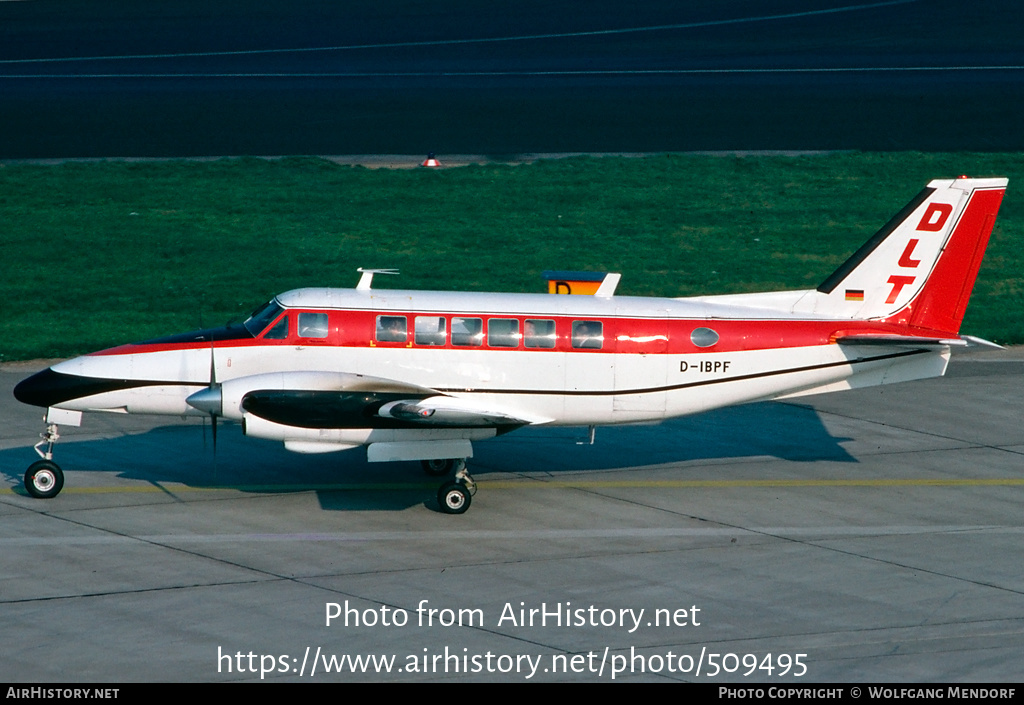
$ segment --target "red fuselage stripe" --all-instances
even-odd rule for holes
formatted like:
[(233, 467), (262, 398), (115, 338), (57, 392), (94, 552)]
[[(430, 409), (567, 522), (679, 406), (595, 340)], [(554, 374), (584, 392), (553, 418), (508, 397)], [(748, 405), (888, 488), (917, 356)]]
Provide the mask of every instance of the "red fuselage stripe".
[[(814, 346), (832, 343), (837, 335), (849, 335), (853, 329), (860, 334), (906, 333), (899, 325), (868, 321), (798, 321), (715, 319), (655, 319), (647, 318), (546, 316), (542, 314), (514, 315), (479, 313), (429, 314), (413, 311), (368, 311), (325, 309), (291, 309), (282, 314), (291, 316), (308, 311), (326, 313), (330, 322), (327, 338), (305, 338), (297, 335), (292, 323), (289, 337), (282, 339), (261, 338), (218, 341), (211, 346), (238, 348), (284, 346), (434, 350), (552, 352), (638, 354), (697, 354), (724, 353)], [(555, 320), (557, 340), (552, 348), (526, 347), (521, 339), (517, 347), (488, 346), (486, 340), (479, 346), (452, 345), (450, 335), (446, 337), (444, 345), (421, 345), (414, 342), (414, 320), (417, 316), (442, 317), (446, 319), (446, 330), (450, 333), (452, 318), (481, 318), (485, 329), (491, 319), (515, 319), (519, 321), (519, 330), (524, 331), (524, 320)], [(210, 350), (210, 342), (128, 344), (93, 353), (97, 355), (139, 354), (184, 350)], [(382, 342), (375, 339), (376, 318), (381, 315), (408, 317), (408, 342)], [(602, 348), (573, 348), (571, 338), (573, 321), (597, 321), (602, 325), (603, 343)], [(709, 328), (719, 335), (718, 343), (707, 347), (698, 347), (691, 340), (691, 334), (697, 328)]]

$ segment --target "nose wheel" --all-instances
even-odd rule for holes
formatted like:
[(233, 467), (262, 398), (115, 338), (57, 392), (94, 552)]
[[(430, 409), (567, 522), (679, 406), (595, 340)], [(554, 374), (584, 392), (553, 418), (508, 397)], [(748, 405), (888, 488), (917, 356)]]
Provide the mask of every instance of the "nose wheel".
[[(476, 493), (477, 485), (468, 472), (465, 459), (456, 459), (443, 461), (432, 461), (439, 466), (443, 463), (447, 469), (458, 468), (453, 479), (442, 484), (437, 493), (438, 503), (442, 512), (450, 514), (461, 514), (467, 511), (471, 503), (472, 497)], [(424, 461), (425, 470), (428, 461)]]
[(59, 438), (57, 425), (52, 423), (47, 425), (47, 430), (39, 436), (43, 439), (34, 446), (41, 459), (30, 465), (25, 474), (24, 485), (28, 493), (35, 498), (46, 499), (52, 498), (58, 495), (64, 486), (64, 474), (60, 467), (52, 460), (54, 445)]
[(39, 460), (29, 466), (24, 479), (25, 488), (31, 496), (42, 499), (53, 498), (59, 494), (64, 484), (64, 476), (60, 467), (50, 460)]

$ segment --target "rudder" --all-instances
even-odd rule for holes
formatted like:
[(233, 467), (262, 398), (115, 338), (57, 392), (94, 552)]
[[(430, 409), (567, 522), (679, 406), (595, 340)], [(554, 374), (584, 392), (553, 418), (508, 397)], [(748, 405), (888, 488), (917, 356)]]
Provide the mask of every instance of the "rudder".
[[(983, 180), (996, 183), (990, 186), (976, 185), (970, 192), (968, 204), (956, 225), (935, 267), (921, 292), (901, 314), (900, 319), (910, 318), (906, 321), (912, 327), (958, 334), (977, 277), (1006, 187), (1007, 179)], [(982, 180), (969, 180), (974, 184)]]

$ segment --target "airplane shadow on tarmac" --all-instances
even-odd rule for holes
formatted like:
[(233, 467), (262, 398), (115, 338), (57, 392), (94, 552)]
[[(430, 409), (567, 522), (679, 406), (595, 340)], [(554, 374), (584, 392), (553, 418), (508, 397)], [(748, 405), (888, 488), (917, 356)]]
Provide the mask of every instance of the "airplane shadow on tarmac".
[[(69, 429), (55, 449), (55, 459), (67, 473), (65, 489), (73, 489), (79, 472), (115, 472), (118, 477), (151, 484), (178, 483), (194, 488), (225, 487), (250, 492), (274, 493), (317, 490), (322, 508), (334, 510), (399, 510), (420, 504), (439, 511), (434, 495), (442, 480), (425, 475), (417, 462), (369, 464), (362, 449), (319, 455), (288, 453), (279, 442), (245, 438), (237, 424), (221, 424), (215, 455), (209, 430), (196, 420), (137, 432), (124, 429), (118, 437), (75, 442), (76, 429)], [(549, 477), (584, 471), (617, 471), (656, 466), (673, 474), (660, 479), (715, 479), (700, 462), (772, 457), (798, 462), (857, 462), (840, 444), (851, 439), (831, 436), (813, 409), (791, 404), (756, 403), (670, 420), (662, 424), (597, 428), (595, 445), (587, 445), (587, 428), (528, 428), (474, 444), (475, 455), (468, 467), (476, 480), (500, 480), (502, 475), (541, 475)], [(26, 496), (22, 483), (26, 467), (37, 458), (30, 446), (0, 450), (0, 467), (7, 484)], [(99, 415), (85, 415), (82, 431), (87, 433)], [(107, 416), (102, 425), (117, 430), (120, 418)]]

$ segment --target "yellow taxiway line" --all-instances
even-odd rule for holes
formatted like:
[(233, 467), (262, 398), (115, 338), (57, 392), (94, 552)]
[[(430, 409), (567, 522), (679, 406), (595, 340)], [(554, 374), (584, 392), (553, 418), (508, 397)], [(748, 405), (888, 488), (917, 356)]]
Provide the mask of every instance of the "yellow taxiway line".
[[(649, 489), (710, 489), (809, 487), (955, 487), (1005, 486), (1024, 486), (1024, 478), (1003, 478), (947, 479), (925, 478), (821, 479), (660, 480), (554, 480), (526, 478), (519, 480), (485, 480), (476, 482), (480, 489)], [(416, 491), (436, 488), (440, 481), (425, 483), (367, 483), (252, 485), (193, 486), (173, 483), (169, 484), (101, 487), (71, 487), (63, 489), (62, 494), (95, 494), (240, 491), (245, 492), (286, 493), (316, 491)], [(28, 495), (22, 487), (0, 489), (0, 495)]]

